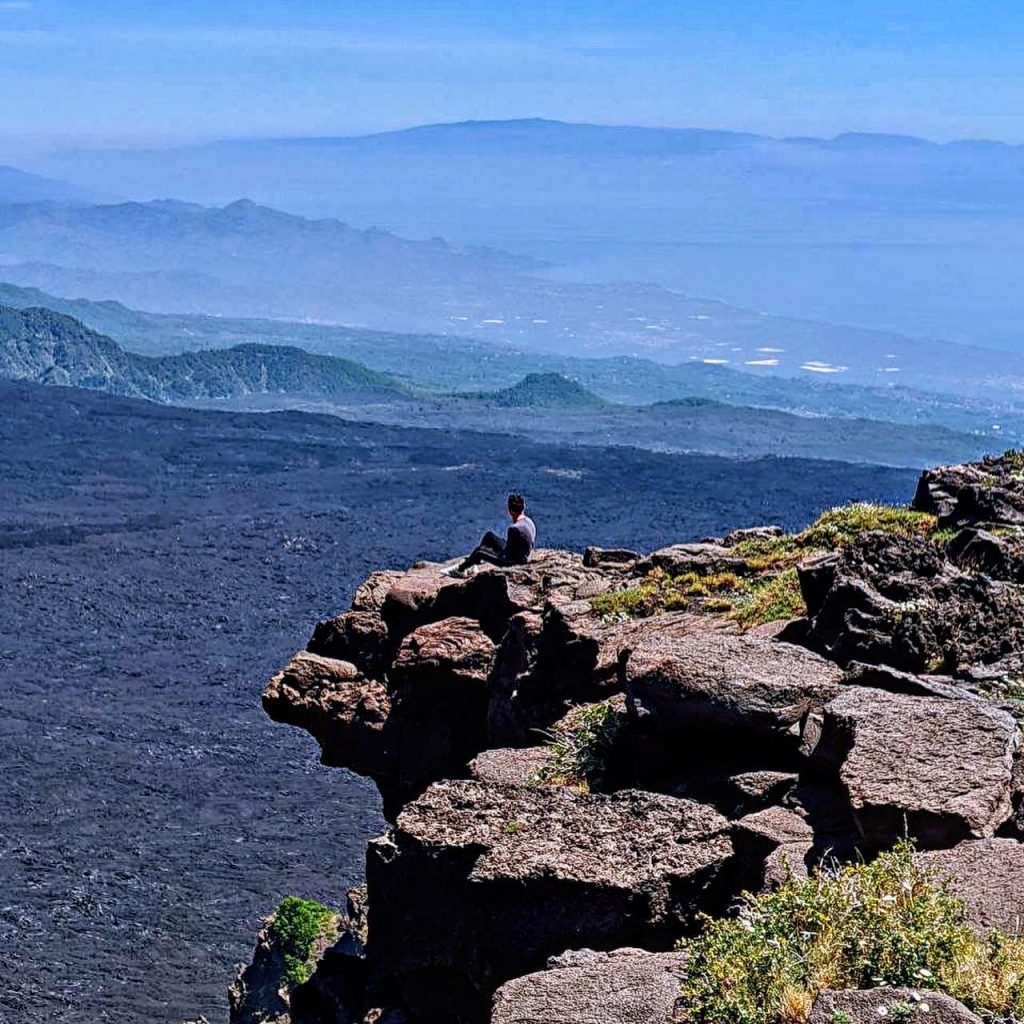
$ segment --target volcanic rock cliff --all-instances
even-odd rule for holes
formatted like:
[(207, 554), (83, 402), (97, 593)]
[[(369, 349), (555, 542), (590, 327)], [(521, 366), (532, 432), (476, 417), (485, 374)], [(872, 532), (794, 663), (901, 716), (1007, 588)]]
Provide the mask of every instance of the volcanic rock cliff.
[[(263, 704), (271, 718), (309, 730), (321, 747), (323, 764), (349, 768), (376, 781), (391, 828), (368, 848), (365, 889), (349, 893), (348, 909), (307, 981), (262, 1000), (270, 956), (265, 940), (233, 990), (233, 1021), (444, 1023), (664, 1022), (682, 1018), (677, 992), (687, 964), (673, 944), (697, 927), (697, 915), (726, 915), (737, 894), (812, 868), (824, 854), (870, 858), (909, 832), (925, 857), (942, 866), (979, 923), (1014, 927), (1024, 908), (1024, 784), (1017, 719), (1024, 690), (1024, 460), (1010, 454), (976, 464), (940, 468), (923, 474), (910, 510), (858, 506), (828, 513), (801, 535), (764, 527), (643, 555), (627, 551), (539, 551), (524, 568), (484, 568), (468, 579), (451, 579), (437, 563), (372, 574), (357, 590), (349, 611), (318, 624), (308, 645), (267, 686)], [(848, 1020), (870, 1019), (878, 999), (832, 995)], [(952, 1020), (977, 1019), (949, 1000), (933, 1003)], [(834, 1020), (823, 1002), (812, 1019)]]

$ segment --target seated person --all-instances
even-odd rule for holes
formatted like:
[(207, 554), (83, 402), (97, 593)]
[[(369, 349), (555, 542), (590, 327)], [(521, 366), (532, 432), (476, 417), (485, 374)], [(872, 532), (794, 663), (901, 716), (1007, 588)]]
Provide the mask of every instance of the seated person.
[(484, 563), (500, 566), (522, 565), (529, 561), (536, 541), (536, 526), (525, 513), (525, 500), (521, 494), (513, 493), (507, 497), (507, 510), (512, 521), (504, 540), (492, 531), (486, 533), (477, 547), (458, 566), (448, 570), (449, 575), (463, 576), (470, 567)]

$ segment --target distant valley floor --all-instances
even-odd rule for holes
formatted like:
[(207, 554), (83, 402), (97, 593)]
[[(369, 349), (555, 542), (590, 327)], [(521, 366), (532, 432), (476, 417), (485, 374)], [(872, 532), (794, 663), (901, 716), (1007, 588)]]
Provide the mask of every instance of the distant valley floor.
[(314, 618), (343, 607), (355, 583), (372, 568), (451, 555), (500, 522), (503, 493), (514, 486), (527, 493), (546, 545), (578, 548), (589, 543), (647, 548), (766, 520), (797, 528), (823, 507), (858, 498), (902, 502), (911, 496), (916, 474), (907, 470), (796, 460), (737, 460), (614, 449), (556, 447), (493, 435), (369, 425), (294, 413), (250, 415), (169, 408), (76, 390), (0, 382), (0, 718), (8, 783), (0, 792), (0, 953), (8, 980), (0, 1000), (0, 1019), (24, 1022), (178, 1021), (200, 1012), (216, 1023), (226, 1020), (225, 988), (234, 963), (248, 958), (258, 919), (289, 891), (333, 901), (361, 874), (364, 838), (381, 828), (374, 795), (361, 779), (317, 768), (313, 743), (297, 754), (295, 735), (264, 720), (258, 701), (264, 679), (305, 639)]

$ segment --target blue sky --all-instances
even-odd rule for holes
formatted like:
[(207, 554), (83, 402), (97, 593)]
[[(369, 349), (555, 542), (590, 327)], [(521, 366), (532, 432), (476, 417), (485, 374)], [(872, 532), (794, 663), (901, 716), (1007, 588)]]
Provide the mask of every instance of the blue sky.
[(777, 134), (832, 134), (849, 130), (904, 132), (934, 138), (991, 137), (1024, 143), (1024, 3), (1006, 1), (879, 3), (868, 0), (703, 0), (699, 2), (480, 0), (203, 0), (0, 0), (0, 140), (7, 145), (154, 142), (221, 137), (358, 133), (433, 121), (536, 116), (603, 123), (723, 127)]

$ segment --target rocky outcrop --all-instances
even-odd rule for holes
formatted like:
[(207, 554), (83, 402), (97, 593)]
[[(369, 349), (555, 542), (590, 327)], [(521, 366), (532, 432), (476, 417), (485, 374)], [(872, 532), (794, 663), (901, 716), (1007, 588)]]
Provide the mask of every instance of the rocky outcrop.
[(686, 956), (680, 953), (652, 953), (645, 950), (626, 948), (603, 953), (585, 950), (566, 953), (549, 961), (547, 969), (517, 978), (499, 988), (494, 999), (491, 1024), (669, 1024), (678, 1019), (679, 987), (685, 972)]
[(263, 697), (264, 710), (275, 720), (301, 727), (310, 732), (321, 746), (323, 764), (347, 768), (383, 782), (388, 776), (388, 764), (383, 740), (384, 728), (390, 713), (390, 696), (382, 683), (364, 678), (354, 664), (301, 651), (268, 684)]
[[(645, 554), (593, 547), (583, 555), (543, 550), (526, 567), (482, 567), (466, 579), (451, 578), (437, 563), (372, 574), (358, 589), (349, 610), (318, 624), (308, 645), (267, 686), (263, 705), (274, 719), (303, 727), (319, 741), (323, 761), (373, 777), (392, 827), (368, 847), (367, 909), (321, 957), (313, 977), (286, 996), (292, 1024), (528, 1024), (570, 1022), (658, 1024), (686, 1018), (677, 998), (686, 957), (670, 950), (702, 914), (726, 914), (742, 889), (757, 891), (815, 870), (822, 858), (868, 858), (909, 833), (922, 847), (918, 855), (964, 899), (975, 926), (1017, 930), (1024, 863), (1024, 772), (1018, 726), (1024, 694), (1024, 538), (1022, 466), (1011, 460), (935, 470), (923, 477), (915, 503), (954, 531), (936, 536), (919, 527), (845, 535), (834, 552), (767, 526)], [(795, 562), (807, 615), (787, 622), (769, 600), (760, 619), (723, 613), (717, 587), (733, 587), (732, 601), (752, 600)], [(914, 993), (880, 990), (820, 994), (810, 1020), (873, 1020)], [(950, 999), (922, 992), (934, 1018), (963, 1024), (976, 1018)], [(676, 599), (630, 613), (629, 593), (644, 595), (669, 581)]]
[(961, 843), (951, 849), (917, 853), (917, 858), (950, 885), (951, 890), (965, 902), (970, 922), (983, 933), (995, 927), (1013, 936), (1024, 933), (1024, 844), (1015, 839), (993, 838)]
[(808, 613), (807, 645), (842, 665), (854, 661), (885, 665), (912, 673), (954, 672), (972, 664), (993, 662), (1024, 646), (1024, 599), (1018, 588), (956, 567), (935, 544), (924, 538), (868, 533), (842, 551), (821, 556), (799, 567), (800, 583)]
[(436, 784), (401, 813), (391, 833), (371, 843), (366, 874), (371, 895), (369, 956), (393, 981), (407, 1004), (416, 1005), (428, 1020), (483, 1020), (494, 989), (510, 978), (541, 969), (548, 958), (576, 945), (607, 949), (628, 944), (663, 950), (691, 926), (697, 911), (723, 912), (735, 885), (729, 821), (702, 803), (627, 790), (613, 795), (586, 795), (559, 787), (515, 787), (466, 781)]
[(648, 635), (628, 652), (623, 667), (623, 681), (631, 712), (651, 731), (669, 735), (678, 742), (693, 741), (696, 737), (744, 744), (767, 737), (798, 742), (801, 723), (840, 693), (841, 669), (805, 649), (790, 644), (706, 629), (681, 636)]
[(884, 987), (867, 990), (823, 991), (817, 996), (807, 1024), (836, 1024), (839, 1020), (847, 1024), (874, 1024), (886, 1020), (926, 1020), (933, 1024), (981, 1024), (980, 1019), (957, 1001), (943, 994), (924, 990)]
[(862, 688), (850, 688), (825, 707), (823, 732), (814, 753), (817, 758), (836, 766), (856, 821), (868, 846), (878, 848), (909, 834), (927, 846), (946, 846), (961, 839), (990, 837), (1010, 815), (1014, 761), (1020, 741), (1015, 720), (1005, 712), (979, 703), (902, 695)]
[(1024, 526), (1024, 462), (1019, 453), (1008, 453), (1002, 457), (987, 458), (978, 463), (941, 467), (923, 472), (912, 504), (915, 509), (937, 515), (941, 527), (954, 527), (985, 525), (1011, 525)]
[(654, 567), (674, 576), (692, 572), (698, 575), (710, 575), (728, 572), (745, 573), (748, 569), (746, 562), (723, 544), (703, 542), (672, 545), (650, 554), (649, 560)]

